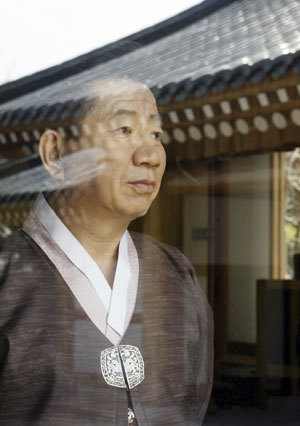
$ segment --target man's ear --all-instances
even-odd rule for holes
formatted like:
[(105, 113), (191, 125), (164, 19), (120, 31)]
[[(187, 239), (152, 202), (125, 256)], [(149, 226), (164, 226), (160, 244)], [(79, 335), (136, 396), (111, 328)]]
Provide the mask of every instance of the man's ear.
[(61, 159), (65, 153), (65, 142), (62, 137), (57, 131), (51, 130), (46, 130), (42, 135), (39, 142), (39, 146), (38, 151), (45, 168), (52, 177), (60, 179), (64, 179), (64, 173)]

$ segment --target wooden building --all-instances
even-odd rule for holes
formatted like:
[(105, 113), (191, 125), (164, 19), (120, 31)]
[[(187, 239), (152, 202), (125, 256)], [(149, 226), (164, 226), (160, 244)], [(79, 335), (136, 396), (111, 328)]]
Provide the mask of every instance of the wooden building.
[[(24, 179), (22, 190), (5, 192), (11, 175), (16, 179), (26, 178), (26, 171), (33, 170), (38, 163), (36, 154), (39, 137), (46, 128), (55, 128), (70, 140), (71, 147), (77, 150), (78, 120), (89, 100), (89, 89), (99, 79), (116, 76), (127, 77), (146, 83), (155, 93), (163, 119), (165, 131), (163, 141), (167, 155), (167, 168), (161, 193), (146, 217), (136, 222), (133, 226), (183, 250), (193, 262), (215, 313), (216, 335), (216, 383), (220, 384), (228, 375), (249, 376), (253, 370), (267, 376), (266, 315), (267, 286), (259, 288), (260, 298), (256, 299), (257, 280), (282, 280), (286, 278), (285, 214), (286, 210), (286, 154), (300, 146), (300, 11), (298, 0), (207, 0), (198, 5), (153, 27), (59, 65), (0, 87), (0, 146), (2, 186), (0, 212), (0, 223), (13, 228), (20, 226), (32, 204), (35, 193), (29, 190)], [(294, 364), (285, 375), (298, 378), (296, 342), (292, 346)], [(291, 321), (297, 339), (298, 308), (294, 306)], [(299, 392), (295, 384), (292, 392)]]

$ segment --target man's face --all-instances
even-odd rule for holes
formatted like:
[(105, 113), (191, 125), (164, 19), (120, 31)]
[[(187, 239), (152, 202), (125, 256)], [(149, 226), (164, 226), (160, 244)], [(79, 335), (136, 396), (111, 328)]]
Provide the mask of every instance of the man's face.
[(162, 130), (155, 100), (151, 92), (147, 88), (135, 87), (135, 91), (125, 90), (118, 94), (109, 94), (102, 100), (99, 108), (85, 120), (85, 124), (91, 128), (93, 133), (92, 146), (101, 148), (104, 152), (104, 158), (100, 160), (103, 170), (85, 189), (92, 199), (94, 207), (115, 217), (121, 217), (130, 221), (146, 213), (159, 190), (166, 163), (165, 152), (160, 140)]

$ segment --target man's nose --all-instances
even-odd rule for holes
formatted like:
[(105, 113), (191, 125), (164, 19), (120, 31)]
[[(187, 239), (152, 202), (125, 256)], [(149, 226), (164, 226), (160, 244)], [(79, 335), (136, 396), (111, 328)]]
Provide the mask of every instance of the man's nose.
[(152, 137), (151, 135), (147, 136), (144, 135), (139, 137), (139, 141), (133, 154), (133, 161), (136, 166), (140, 166), (143, 165), (147, 167), (155, 168), (160, 165), (160, 158), (158, 150), (157, 143)]

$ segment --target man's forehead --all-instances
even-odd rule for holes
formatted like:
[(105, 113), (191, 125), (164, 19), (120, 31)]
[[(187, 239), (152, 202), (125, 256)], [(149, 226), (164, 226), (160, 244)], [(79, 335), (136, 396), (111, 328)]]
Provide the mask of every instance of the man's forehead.
[(158, 112), (156, 102), (151, 92), (148, 93), (136, 93), (127, 94), (123, 96), (112, 96), (106, 99), (101, 102), (100, 107), (102, 111), (107, 118), (118, 117), (116, 116), (126, 115), (126, 111), (129, 114), (134, 115), (133, 112), (137, 115), (144, 115), (151, 116), (157, 114), (158, 116)]
[(156, 101), (152, 93), (148, 88), (143, 88), (145, 89), (141, 89), (133, 91), (115, 92), (112, 91), (109, 95), (108, 93), (103, 100), (104, 103), (116, 104), (117, 103), (124, 103), (145, 102), (150, 104), (156, 106)]
[(100, 82), (94, 89), (94, 95), (96, 95), (96, 101), (94, 105), (94, 113), (90, 115), (90, 120), (109, 120), (119, 111), (123, 111), (127, 110), (136, 112), (136, 115), (150, 118), (154, 115), (158, 115), (158, 112), (155, 97), (148, 87), (138, 82), (122, 79), (111, 79)]
[(99, 82), (93, 87), (93, 93), (102, 98), (111, 95), (121, 95), (127, 93), (131, 93), (141, 91), (149, 91), (147, 86), (139, 82), (133, 80), (118, 78), (112, 78), (110, 79), (106, 79)]
[(127, 98), (121, 99), (112, 99), (109, 103), (110, 110), (113, 115), (116, 111), (121, 110), (137, 110), (140, 108), (145, 108), (148, 110), (156, 110), (157, 112), (157, 106), (155, 100), (150, 98), (142, 98), (140, 99), (133, 96), (131, 98), (125, 99)]

